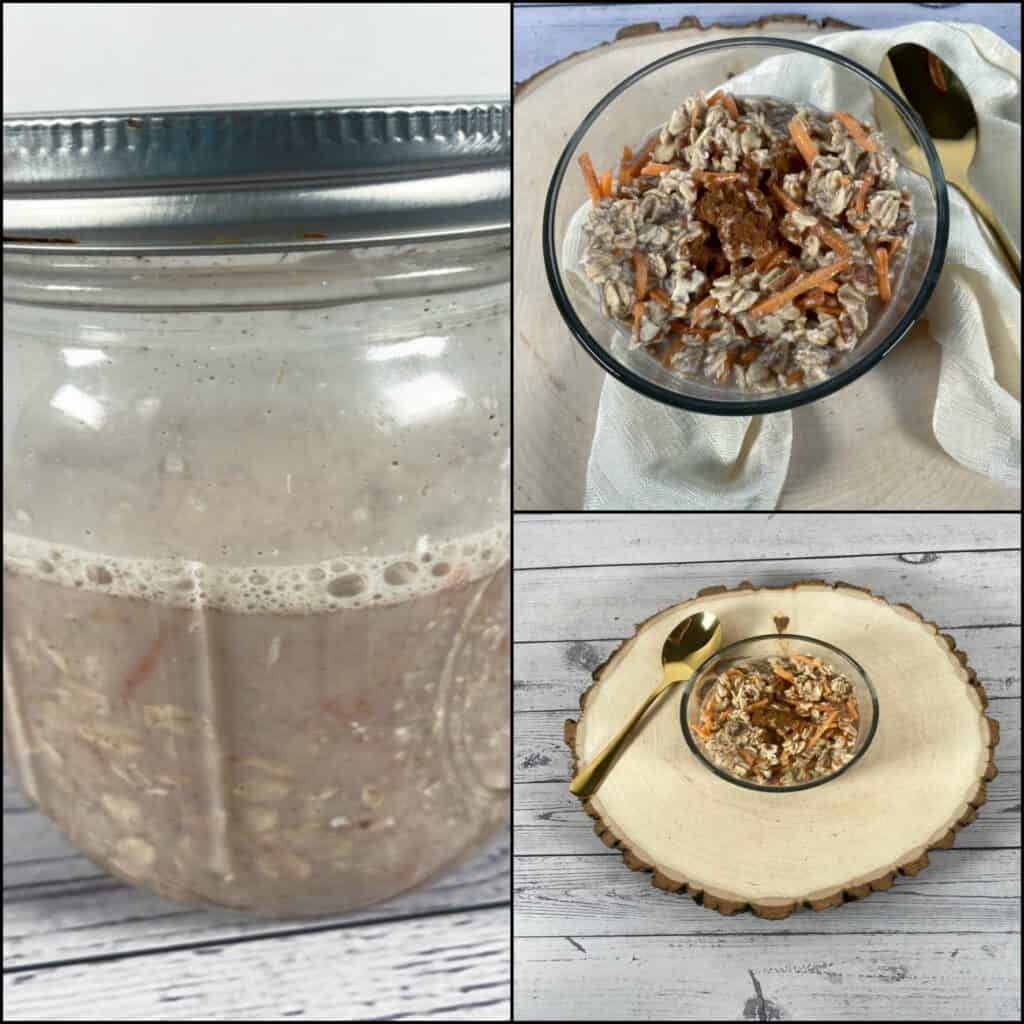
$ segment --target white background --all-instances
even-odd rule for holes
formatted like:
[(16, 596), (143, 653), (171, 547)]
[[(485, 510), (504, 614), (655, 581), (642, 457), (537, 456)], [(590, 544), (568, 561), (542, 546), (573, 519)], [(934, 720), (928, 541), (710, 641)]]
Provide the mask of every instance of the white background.
[(4, 113), (243, 103), (493, 96), (507, 96), (510, 79), (509, 5), (498, 3), (466, 4), (14, 4), (4, 4)]

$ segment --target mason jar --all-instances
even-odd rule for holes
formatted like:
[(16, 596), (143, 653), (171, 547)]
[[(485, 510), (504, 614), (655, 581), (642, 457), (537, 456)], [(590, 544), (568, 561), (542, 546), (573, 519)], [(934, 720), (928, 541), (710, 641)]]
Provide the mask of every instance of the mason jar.
[(278, 915), (332, 913), (387, 898), (461, 859), (504, 824), (509, 795), (509, 112), (504, 102), (473, 102), (70, 115), (5, 119), (4, 492), (4, 707), (8, 755), (27, 794), (78, 848), (106, 870), (170, 898)]

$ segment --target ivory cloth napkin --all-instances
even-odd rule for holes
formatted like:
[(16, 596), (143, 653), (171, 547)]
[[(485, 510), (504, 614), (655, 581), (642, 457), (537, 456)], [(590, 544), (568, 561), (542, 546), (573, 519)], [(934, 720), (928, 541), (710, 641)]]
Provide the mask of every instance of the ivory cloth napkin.
[[(930, 392), (932, 436), (920, 442), (941, 447), (949, 458), (1002, 484), (1020, 487), (1020, 291), (990, 231), (955, 187), (950, 185), (950, 230), (944, 268), (921, 323), (880, 363), (859, 380), (890, 372), (892, 356), (904, 346), (921, 342), (923, 331), (942, 348), (937, 384)], [(815, 467), (794, 463), (799, 453), (821, 455), (814, 444), (795, 444), (792, 411), (751, 418), (706, 416), (669, 407), (641, 396), (608, 376), (603, 386), (587, 469), (585, 509), (774, 509), (787, 477), (815, 472)], [(986, 28), (962, 23), (921, 23), (895, 30), (831, 34), (811, 41), (876, 71), (886, 50), (900, 42), (915, 42), (936, 52), (956, 71), (972, 99), (979, 119), (979, 144), (969, 176), (1020, 248), (1020, 55)], [(864, 458), (864, 445), (885, 445), (885, 432), (878, 436), (850, 438), (829, 455), (828, 471), (842, 480), (844, 459)], [(817, 404), (852, 402), (856, 382)], [(829, 411), (842, 418), (842, 406), (831, 406)], [(886, 505), (889, 495), (879, 494), (878, 506)]]

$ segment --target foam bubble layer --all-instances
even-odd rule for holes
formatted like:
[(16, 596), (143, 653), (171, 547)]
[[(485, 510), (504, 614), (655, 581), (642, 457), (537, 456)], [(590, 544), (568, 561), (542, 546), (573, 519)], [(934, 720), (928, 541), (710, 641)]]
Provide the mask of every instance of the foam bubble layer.
[(505, 525), (455, 539), (420, 538), (415, 549), (384, 558), (340, 554), (313, 564), (241, 566), (212, 565), (180, 558), (158, 559), (121, 558), (8, 533), (4, 537), (4, 571), (61, 585), (115, 596), (144, 599), (180, 608), (212, 608), (241, 613), (305, 614), (395, 604), (491, 575), (508, 560), (508, 529)]

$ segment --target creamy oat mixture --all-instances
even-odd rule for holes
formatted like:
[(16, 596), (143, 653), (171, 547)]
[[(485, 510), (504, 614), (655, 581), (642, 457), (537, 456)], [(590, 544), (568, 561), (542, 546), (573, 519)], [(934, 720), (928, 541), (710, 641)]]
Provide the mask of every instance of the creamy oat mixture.
[(765, 785), (797, 785), (830, 775), (851, 760), (861, 718), (850, 680), (820, 660), (800, 653), (785, 658), (757, 660), (726, 668), (719, 672), (702, 706), (697, 734), (703, 740), (705, 753), (715, 765), (733, 776)]
[(638, 155), (625, 146), (617, 171), (597, 175), (587, 154), (580, 159), (594, 201), (585, 228), (584, 269), (599, 291), (606, 316), (631, 324), (631, 342), (686, 376), (756, 391), (789, 390), (822, 381), (843, 354), (855, 348), (892, 295), (895, 272), (905, 258), (913, 222), (910, 193), (896, 186), (897, 161), (884, 137), (843, 112), (830, 114), (768, 98), (737, 97), (719, 92), (707, 100), (701, 95), (687, 98)]

